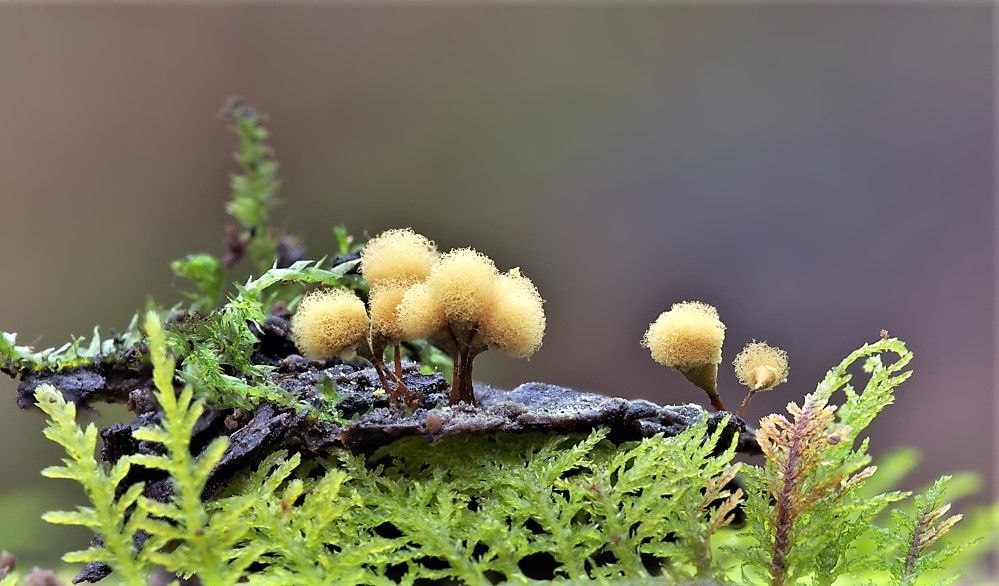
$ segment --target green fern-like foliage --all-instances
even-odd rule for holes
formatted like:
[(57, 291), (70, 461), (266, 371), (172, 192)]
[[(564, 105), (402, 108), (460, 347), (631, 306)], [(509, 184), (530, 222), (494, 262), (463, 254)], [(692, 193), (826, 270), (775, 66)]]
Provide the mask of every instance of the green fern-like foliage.
[[(773, 415), (762, 422), (758, 437), (767, 457), (762, 467), (733, 464), (735, 444), (719, 445), (720, 431), (709, 432), (705, 420), (677, 436), (615, 445), (598, 429), (587, 436), (534, 434), (452, 437), (433, 443), (416, 437), (398, 441), (366, 457), (336, 450), (323, 458), (276, 452), (251, 472), (237, 477), (213, 501), (202, 500), (207, 478), (226, 450), (227, 438), (219, 438), (194, 455), (190, 438), (206, 405), (189, 384), (177, 392), (168, 340), (154, 311), (144, 323), (163, 423), (134, 431), (135, 439), (163, 446), (159, 452), (124, 456), (108, 469), (95, 460), (97, 429), (75, 424), (75, 407), (49, 386), (40, 387), (35, 395), (50, 421), (45, 434), (67, 450), (64, 466), (47, 469), (45, 475), (77, 481), (90, 499), (89, 507), (46, 515), (50, 522), (85, 526), (102, 537), (100, 544), (66, 555), (67, 562), (101, 561), (112, 567), (118, 583), (141, 584), (155, 566), (211, 584), (413, 583), (422, 579), (474, 584), (559, 578), (573, 582), (700, 584), (747, 583), (916, 583), (917, 577), (959, 557), (962, 548), (946, 534), (960, 517), (945, 517), (943, 480), (907, 508), (897, 508), (883, 530), (879, 514), (907, 494), (883, 489), (898, 477), (879, 479), (858, 433), (893, 399), (893, 389), (909, 375), (903, 369), (911, 356), (899, 340), (887, 340), (863, 347), (831, 372), (801, 407), (791, 404), (791, 419)], [(142, 495), (143, 484), (122, 485), (129, 470), (135, 466), (165, 471), (174, 486), (172, 496), (163, 503)], [(744, 495), (729, 483), (739, 475), (745, 479), (747, 525), (738, 536), (727, 528)], [(849, 386), (848, 368), (862, 358), (870, 379), (861, 393)], [(846, 399), (838, 410), (827, 401), (841, 389)], [(879, 355), (893, 351), (898, 358), (886, 366)], [(255, 286), (281, 281), (279, 272)]]
[(958, 514), (944, 517), (952, 506), (944, 501), (946, 488), (952, 477), (944, 476), (936, 481), (929, 489), (914, 498), (914, 511), (896, 510), (892, 512), (892, 525), (882, 531), (880, 545), (883, 551), (904, 552), (903, 555), (885, 556), (883, 566), (900, 586), (913, 586), (921, 576), (929, 571), (941, 568), (947, 560), (972, 543), (940, 545), (939, 541), (964, 515)]
[(142, 484), (134, 484), (119, 498), (117, 493), (133, 462), (123, 458), (108, 470), (95, 459), (98, 431), (92, 423), (82, 430), (76, 423), (76, 405), (65, 401), (61, 393), (49, 385), (42, 385), (36, 391), (37, 404), (50, 417), (45, 436), (62, 447), (67, 452), (62, 465), (47, 468), (41, 473), (47, 477), (73, 480), (81, 486), (91, 505), (73, 511), (59, 511), (46, 513), (44, 519), (51, 523), (83, 526), (103, 536), (103, 544), (84, 550), (67, 553), (63, 559), (70, 563), (103, 562), (116, 569), (122, 582), (131, 585), (145, 584), (144, 565), (136, 559), (135, 536), (143, 519), (142, 508), (128, 516), (129, 509), (137, 503), (143, 488)]
[(267, 314), (265, 297), (269, 289), (278, 285), (291, 283), (330, 286), (347, 286), (345, 275), (356, 266), (357, 261), (349, 261), (330, 268), (322, 268), (322, 262), (299, 261), (287, 268), (271, 268), (259, 277), (248, 280), (227, 303), (205, 316), (193, 316), (172, 328), (169, 337), (171, 350), (183, 356), (181, 377), (197, 386), (198, 392), (216, 406), (242, 408), (251, 408), (262, 399), (290, 407), (305, 408), (289, 397), (266, 376), (272, 367), (251, 362), (251, 353), (258, 339), (252, 328), (264, 322)]
[(233, 550), (242, 538), (240, 519), (243, 512), (239, 507), (230, 507), (213, 516), (207, 513), (201, 498), (211, 471), (219, 463), (228, 445), (228, 437), (217, 438), (196, 457), (191, 454), (191, 443), (194, 430), (204, 411), (204, 402), (194, 400), (193, 388), (188, 384), (178, 395), (173, 386), (174, 362), (166, 353), (166, 337), (155, 314), (150, 312), (146, 322), (157, 400), (163, 412), (162, 427), (143, 427), (132, 434), (138, 440), (162, 444), (165, 453), (161, 455), (137, 454), (129, 457), (133, 464), (166, 472), (173, 482), (173, 499), (165, 503), (143, 498), (138, 509), (143, 511), (141, 527), (150, 535), (143, 548), (144, 558), (171, 571), (187, 576), (197, 574), (201, 582), (208, 586), (232, 585), (255, 559), (255, 549)]
[[(894, 398), (894, 390), (911, 375), (905, 368), (913, 356), (900, 340), (890, 339), (863, 346), (834, 368), (800, 406), (793, 403), (788, 406), (791, 419), (775, 414), (762, 419), (757, 437), (766, 457), (765, 465), (747, 469), (748, 491), (746, 510), (753, 537), (760, 547), (741, 551), (747, 562), (772, 584), (781, 585), (807, 578), (816, 584), (832, 584), (839, 577), (884, 564), (885, 550), (864, 550), (859, 546), (877, 530), (874, 521), (888, 506), (907, 497), (908, 493), (893, 491), (872, 493), (863, 489), (877, 471), (868, 454), (868, 439), (859, 440), (861, 433)], [(861, 359), (869, 378), (862, 392), (857, 392), (850, 384), (850, 368)], [(845, 399), (840, 407), (829, 404), (834, 394), (842, 389)], [(886, 366), (881, 355), (892, 352), (897, 358)]]
[[(929, 549), (948, 552), (939, 559), (939, 564), (924, 565), (916, 584), (946, 584), (952, 582), (960, 575), (967, 583), (976, 584), (986, 582), (978, 574), (977, 562), (995, 546), (999, 537), (999, 504), (965, 508), (964, 518), (934, 540)], [(926, 497), (919, 496), (894, 505), (888, 515), (882, 515), (877, 522), (877, 531), (867, 532), (857, 537), (854, 555), (863, 555), (874, 562), (865, 569), (859, 569), (850, 575), (850, 580), (839, 580), (843, 584), (901, 584), (898, 569), (904, 566), (906, 556), (905, 552), (912, 543), (912, 526), (900, 521), (915, 519), (921, 506), (917, 501)], [(899, 450), (879, 458), (877, 474), (871, 477), (858, 491), (863, 496), (872, 497), (896, 486), (917, 466), (920, 456), (913, 450)], [(954, 502), (979, 492), (982, 484), (979, 477), (972, 473), (957, 473), (940, 480), (940, 491), (935, 497), (940, 507), (945, 502)], [(931, 484), (921, 494), (936, 492)], [(925, 549), (920, 556), (932, 553)]]
[[(250, 527), (249, 542), (266, 544), (261, 560), (267, 567), (247, 577), (251, 584), (323, 583), (338, 575), (347, 583), (379, 583), (391, 580), (448, 579), (471, 585), (506, 579), (516, 583), (538, 577), (608, 581), (651, 576), (642, 554), (676, 556), (668, 571), (677, 578), (715, 573), (707, 538), (730, 520), (726, 511), (704, 516), (698, 506), (705, 498), (695, 487), (723, 481), (733, 452), (709, 456), (719, 439), (700, 424), (674, 439), (658, 437), (618, 448), (606, 442), (601, 431), (585, 437), (557, 438), (533, 435), (450, 439), (434, 445), (418, 438), (399, 442), (367, 459), (343, 453), (312, 466), (301, 465), (299, 456), (274, 455), (236, 489), (236, 493), (213, 504), (221, 510), (253, 503), (244, 518)], [(689, 494), (677, 497), (669, 492), (689, 489)]]
[[(69, 453), (65, 466), (48, 470), (46, 475), (78, 481), (92, 502), (92, 509), (47, 515), (50, 522), (86, 526), (103, 537), (104, 545), (68, 555), (65, 560), (108, 562), (122, 581), (138, 584), (154, 565), (185, 576), (196, 574), (203, 584), (232, 584), (242, 579), (261, 584), (314, 583), (387, 583), (392, 580), (451, 579), (475, 585), (499, 579), (526, 581), (535, 570), (575, 580), (649, 577), (668, 556), (668, 573), (677, 579), (722, 577), (711, 556), (710, 536), (728, 524), (740, 495), (725, 488), (738, 469), (732, 465), (735, 443), (719, 451), (720, 431), (708, 433), (706, 421), (673, 438), (656, 437), (618, 447), (605, 441), (605, 431), (573, 438), (535, 435), (452, 438), (432, 445), (421, 438), (400, 441), (367, 458), (342, 452), (304, 464), (299, 454), (276, 453), (264, 461), (254, 473), (234, 482), (223, 496), (206, 504), (201, 497), (209, 473), (223, 455), (228, 439), (217, 439), (196, 456), (191, 453), (191, 434), (205, 407), (188, 385), (177, 394), (165, 336), (154, 313), (145, 320), (158, 398), (163, 411), (162, 425), (135, 431), (136, 439), (163, 445), (163, 455), (127, 455), (106, 472), (95, 459), (96, 428), (80, 429), (75, 422), (75, 406), (50, 387), (40, 388), (36, 396), (51, 419), (46, 434)], [(141, 495), (142, 484), (133, 485), (118, 499), (120, 484), (131, 466), (164, 470), (174, 482), (173, 498), (164, 504)], [(134, 543), (139, 530), (149, 535), (140, 550)]]
[(75, 337), (61, 346), (35, 351), (32, 347), (16, 345), (17, 334), (8, 332), (0, 332), (0, 370), (13, 375), (26, 371), (42, 371), (55, 372), (69, 369), (104, 359), (114, 360), (127, 350), (135, 346), (141, 338), (138, 328), (138, 315), (136, 314), (122, 334), (106, 338), (101, 337), (99, 328), (95, 327), (89, 341), (83, 337)]
[(232, 99), (225, 109), (225, 114), (231, 121), (233, 130), (239, 141), (239, 145), (233, 157), (241, 168), (241, 173), (234, 174), (229, 181), (233, 196), (227, 206), (227, 211), (239, 224), (244, 231), (242, 238), (251, 261), (258, 270), (264, 270), (272, 262), (277, 244), (275, 236), (267, 230), (271, 213), (278, 204), (277, 193), (280, 183), (278, 177), (279, 165), (271, 148), (267, 143), (270, 134), (264, 124), (267, 118), (238, 99)]
[[(48, 468), (42, 473), (49, 477), (70, 479), (79, 483), (92, 503), (91, 507), (72, 512), (46, 513), (45, 520), (55, 523), (84, 526), (101, 536), (104, 545), (64, 556), (66, 562), (103, 562), (114, 568), (120, 580), (128, 584), (144, 584), (153, 564), (187, 575), (197, 574), (203, 583), (214, 585), (233, 584), (254, 558), (254, 549), (246, 549), (238, 556), (231, 550), (241, 539), (240, 509), (230, 507), (216, 515), (207, 515), (201, 498), (209, 473), (222, 457), (228, 444), (228, 438), (217, 438), (197, 458), (190, 453), (193, 431), (204, 410), (204, 403), (193, 399), (193, 388), (187, 385), (178, 395), (173, 388), (174, 362), (167, 354), (166, 337), (155, 313), (150, 312), (145, 322), (156, 388), (156, 397), (164, 413), (162, 427), (148, 427), (137, 430), (133, 436), (139, 440), (163, 444), (164, 455), (137, 454), (121, 458), (107, 472), (95, 458), (97, 431), (92, 424), (82, 431), (75, 422), (75, 405), (64, 400), (61, 394), (48, 385), (35, 391), (39, 404), (51, 419), (45, 435), (65, 448), (68, 455), (63, 466)], [(132, 466), (163, 470), (168, 474), (174, 486), (173, 499), (165, 504), (142, 496), (143, 483), (132, 484), (116, 499), (123, 480)], [(136, 535), (143, 530), (148, 537), (141, 549), (136, 548)]]

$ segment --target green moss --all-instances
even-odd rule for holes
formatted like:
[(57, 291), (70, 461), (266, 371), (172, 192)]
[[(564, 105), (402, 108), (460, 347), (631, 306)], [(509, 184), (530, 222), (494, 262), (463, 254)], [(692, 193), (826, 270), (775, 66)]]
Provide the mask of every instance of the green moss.
[(17, 333), (0, 332), (0, 370), (13, 375), (28, 371), (39, 372), (53, 372), (66, 370), (104, 360), (118, 360), (130, 349), (135, 347), (142, 338), (137, 326), (138, 318), (136, 313), (124, 333), (108, 338), (102, 338), (98, 327), (95, 327), (91, 338), (75, 337), (61, 346), (35, 351), (32, 347), (16, 345)]
[[(126, 583), (138, 583), (155, 564), (182, 575), (197, 575), (204, 584), (231, 584), (243, 577), (253, 583), (322, 583), (334, 577), (347, 583), (382, 582), (403, 571), (407, 581), (418, 578), (451, 578), (467, 583), (486, 583), (488, 576), (527, 580), (523, 566), (533, 555), (550, 556), (552, 573), (574, 579), (648, 576), (643, 553), (672, 560), (666, 571), (674, 577), (718, 577), (709, 546), (711, 535), (730, 521), (730, 508), (710, 509), (711, 502), (731, 496), (723, 484), (733, 475), (734, 443), (714, 456), (721, 431), (709, 435), (705, 420), (678, 436), (616, 446), (605, 441), (603, 431), (573, 438), (535, 435), (452, 438), (433, 445), (417, 438), (398, 442), (366, 459), (343, 452), (304, 464), (299, 454), (274, 453), (251, 474), (233, 483), (226, 495), (207, 504), (200, 499), (209, 473), (225, 452), (227, 438), (217, 439), (196, 457), (191, 454), (191, 434), (204, 408), (189, 385), (177, 394), (173, 388), (173, 361), (166, 354), (166, 338), (153, 312), (145, 320), (158, 400), (163, 409), (162, 425), (136, 430), (135, 439), (162, 444), (164, 455), (125, 455), (107, 472), (94, 457), (97, 431), (92, 425), (81, 431), (74, 422), (76, 408), (51, 387), (40, 387), (35, 395), (51, 420), (45, 434), (68, 450), (67, 466), (47, 469), (46, 476), (73, 479), (83, 487), (93, 506), (79, 511), (47, 514), (49, 522), (82, 525), (103, 536), (105, 545), (66, 555), (66, 562), (107, 562)], [(115, 498), (130, 467), (164, 470), (172, 478), (173, 498), (165, 504), (142, 496), (142, 483), (130, 485), (121, 498)], [(139, 551), (132, 544), (139, 529), (151, 536)]]
[(250, 358), (258, 338), (252, 329), (263, 323), (267, 314), (265, 298), (271, 288), (289, 283), (331, 286), (345, 286), (344, 275), (356, 265), (358, 261), (349, 261), (330, 268), (322, 268), (322, 262), (299, 261), (287, 268), (272, 268), (259, 277), (248, 280), (245, 285), (237, 286), (237, 292), (227, 303), (206, 315), (195, 315), (173, 326), (169, 334), (171, 350), (182, 357), (181, 377), (197, 387), (200, 394), (215, 406), (242, 408), (251, 408), (263, 400), (302, 409), (307, 408), (290, 397), (267, 376), (271, 367), (253, 363)]
[[(777, 457), (748, 473), (747, 535), (764, 547), (744, 547), (738, 552), (746, 564), (720, 554), (713, 538), (728, 525), (742, 492), (726, 486), (738, 469), (732, 462), (735, 446), (718, 446), (720, 432), (709, 433), (703, 421), (678, 436), (614, 445), (598, 430), (586, 436), (512, 435), (449, 438), (433, 444), (417, 437), (399, 441), (366, 458), (341, 451), (305, 461), (300, 454), (274, 453), (249, 474), (235, 480), (220, 497), (205, 503), (201, 498), (208, 475), (226, 450), (227, 438), (217, 439), (197, 456), (191, 454), (191, 433), (204, 408), (189, 385), (176, 394), (166, 340), (154, 312), (145, 321), (158, 398), (164, 412), (161, 426), (137, 430), (136, 439), (163, 444), (163, 455), (125, 455), (108, 470), (95, 459), (96, 430), (75, 425), (75, 407), (51, 387), (38, 388), (37, 399), (51, 419), (45, 434), (68, 450), (66, 465), (45, 470), (47, 476), (76, 480), (90, 498), (92, 507), (45, 516), (51, 522), (86, 526), (104, 537), (104, 545), (66, 555), (68, 562), (104, 561), (126, 582), (138, 584), (154, 565), (182, 575), (198, 575), (204, 584), (261, 583), (380, 583), (447, 578), (474, 585), (502, 579), (519, 582), (547, 575), (577, 581), (649, 578), (651, 569), (673, 583), (697, 579), (721, 583), (741, 574), (762, 582), (770, 577), (774, 505), (766, 488), (786, 478)], [(865, 570), (878, 559), (887, 571), (899, 565), (882, 550), (866, 556), (858, 545), (882, 533), (872, 523), (882, 508), (906, 496), (895, 491), (872, 497), (850, 483), (849, 476), (869, 462), (864, 441), (857, 451), (845, 437), (842, 448), (834, 443), (796, 482), (808, 511), (794, 528), (788, 580), (811, 576), (821, 584)], [(840, 417), (859, 426), (889, 402), (908, 355), (901, 344), (891, 340), (866, 347), (858, 357), (894, 348), (902, 358), (889, 367), (868, 359), (871, 381), (862, 395), (849, 390)], [(164, 503), (141, 496), (142, 484), (120, 484), (133, 466), (164, 470), (173, 481), (173, 499)], [(901, 528), (888, 533), (904, 546), (921, 516), (940, 507), (942, 486), (937, 484), (928, 496), (917, 498), (916, 517), (897, 514)], [(936, 554), (927, 547), (909, 567), (911, 571), (942, 567), (953, 547)], [(829, 394), (845, 382), (845, 364), (828, 376), (816, 394)], [(140, 529), (151, 536), (139, 550), (132, 541)], [(831, 481), (830, 493), (809, 497)]]

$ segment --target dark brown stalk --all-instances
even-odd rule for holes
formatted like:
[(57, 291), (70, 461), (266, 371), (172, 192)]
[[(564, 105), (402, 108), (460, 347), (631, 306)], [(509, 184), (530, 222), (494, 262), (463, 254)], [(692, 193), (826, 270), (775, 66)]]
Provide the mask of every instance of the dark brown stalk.
[(455, 349), (453, 357), (454, 361), (454, 374), (449, 401), (450, 406), (463, 402), (472, 405), (476, 405), (473, 388), (472, 365), (474, 358), (483, 349), (477, 348), (474, 342), (478, 327), (473, 325), (469, 330), (466, 340), (462, 341), (452, 327), (448, 326), (447, 330), (454, 345)]
[(394, 364), (395, 370), (394, 374), (395, 384), (395, 388), (390, 397), (394, 406), (399, 406), (404, 404), (410, 408), (416, 408), (416, 397), (405, 384), (403, 378), (403, 374), (400, 343), (396, 342), (394, 349)]
[(472, 405), (476, 404), (474, 395), (472, 371), (473, 360), (466, 351), (466, 355), (463, 359), (463, 375), (458, 395), (458, 402), (464, 402)]
[(449, 405), (456, 405), (460, 400), (460, 394), (463, 387), (463, 379), (464, 371), (462, 359), (462, 353), (459, 349), (454, 356), (453, 375), (449, 400)]
[(455, 365), (455, 380), (452, 386), (450, 398), (450, 404), (455, 405), (462, 402), (475, 405), (472, 381), (472, 362), (474, 357), (470, 355), (470, 347), (467, 345), (458, 352), (458, 359)]
[(383, 388), (389, 393), (391, 398), (392, 391), (392, 387), (390, 386), (384, 371), (385, 370), (383, 362), (378, 361), (373, 362), (373, 366), (378, 376), (380, 382)]
[(921, 513), (913, 532), (913, 537), (907, 552), (905, 568), (902, 581), (902, 584), (908, 584), (912, 583), (915, 573), (915, 567), (921, 553), (923, 542), (923, 534), (926, 529), (927, 516)]
[(391, 395), (392, 389), (388, 382), (386, 374), (386, 367), (383, 359), (385, 346), (378, 338), (369, 338), (368, 344), (358, 346), (357, 351), (358, 356), (368, 361), (374, 368), (378, 376), (381, 386), (387, 393)]
[(751, 389), (747, 394), (742, 403), (737, 413), (737, 416), (744, 419), (744, 413), (757, 391)]
[(394, 347), (394, 362), (396, 377), (400, 384), (402, 384), (402, 377), (403, 373), (401, 357), (401, 346), (399, 342), (397, 342)]

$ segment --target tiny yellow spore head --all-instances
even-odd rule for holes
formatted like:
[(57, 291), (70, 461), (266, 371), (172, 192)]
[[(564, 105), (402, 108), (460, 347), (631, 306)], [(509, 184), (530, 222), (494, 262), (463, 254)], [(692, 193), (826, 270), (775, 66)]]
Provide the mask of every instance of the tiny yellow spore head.
[(446, 324), (446, 316), (433, 291), (427, 282), (421, 282), (410, 286), (405, 290), (397, 306), (396, 315), (396, 322), (399, 329), (400, 338), (404, 340), (413, 340), (425, 338), (432, 336), (444, 328)]
[(643, 337), (642, 345), (648, 348), (654, 360), (663, 365), (681, 370), (688, 370), (710, 365), (717, 365), (721, 363), (721, 352), (724, 339), (725, 327), (719, 318), (717, 310), (713, 306), (697, 301), (687, 301), (674, 304), (671, 309), (661, 314), (650, 326)]
[(425, 279), (429, 273), (432, 266), (439, 256), (435, 244), (429, 239), (408, 228), (388, 230), (371, 239), (365, 246), (361, 253), (361, 271), (366, 280), (373, 285), (391, 282), (411, 283)]
[(427, 282), (447, 317), (452, 323), (475, 322), (481, 317), (493, 298), (499, 273), (493, 261), (486, 256), (470, 248), (459, 248), (444, 254), (433, 266), (428, 277)]
[(293, 342), (306, 357), (316, 360), (326, 360), (334, 357), (343, 351), (354, 346), (366, 338), (369, 322), (364, 303), (352, 292), (343, 289), (315, 290), (304, 297), (291, 321)]
[(493, 300), (483, 314), (479, 321), (480, 330), (490, 347), (504, 352), (516, 358), (525, 358), (531, 356), (541, 345), (546, 326), (546, 319), (543, 308), (544, 301), (532, 281), (520, 274), (519, 269), (513, 269), (509, 273), (501, 275), (497, 280)]
[(398, 319), (398, 309), (404, 295), (409, 287), (401, 282), (388, 282), (376, 285), (371, 288), (369, 296), (369, 305), (372, 333), (390, 340), (399, 340), (402, 334)]
[(787, 353), (783, 350), (771, 346), (764, 342), (753, 341), (745, 346), (736, 357), (733, 363), (739, 382), (753, 391), (771, 390), (778, 385), (786, 382), (789, 370)]

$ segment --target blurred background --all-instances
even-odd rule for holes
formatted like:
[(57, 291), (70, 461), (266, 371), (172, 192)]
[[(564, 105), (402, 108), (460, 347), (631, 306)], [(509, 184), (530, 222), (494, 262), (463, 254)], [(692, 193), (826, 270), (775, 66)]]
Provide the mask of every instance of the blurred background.
[[(233, 139), (216, 115), (226, 95), (239, 94), (272, 117), (273, 144), (283, 165), (285, 226), (305, 238), (315, 258), (334, 250), (333, 225), (343, 222), (357, 235), (410, 225), (448, 247), (473, 244), (505, 267), (520, 266), (548, 298), (549, 330), (543, 349), (528, 363), (486, 354), (476, 362), (479, 377), (501, 386), (536, 380), (661, 402), (705, 401), (680, 375), (656, 365), (638, 343), (647, 325), (674, 301), (696, 298), (715, 304), (728, 325), (721, 395), (736, 405), (743, 395), (728, 364), (744, 343), (756, 337), (788, 349), (792, 363), (790, 382), (752, 404), (752, 419), (797, 401), (845, 354), (886, 330), (905, 339), (916, 353), (915, 375), (873, 430), (875, 453), (912, 445), (925, 455), (913, 487), (948, 471), (971, 470), (995, 478), (994, 286), (993, 7), (985, 5), (803, 6), (585, 6), (412, 6), (0, 8), (0, 330), (20, 331), (20, 342), (54, 346), (94, 326), (121, 327), (149, 295), (166, 304), (178, 298), (167, 262), (192, 251), (220, 252)], [(37, 472), (60, 456), (41, 436), (42, 419), (15, 407), (13, 382), (0, 380), (0, 548), (16, 551), (25, 566), (54, 563), (60, 552), (85, 545), (90, 536), (41, 523), (41, 512), (67, 506), (68, 483), (42, 479)]]

